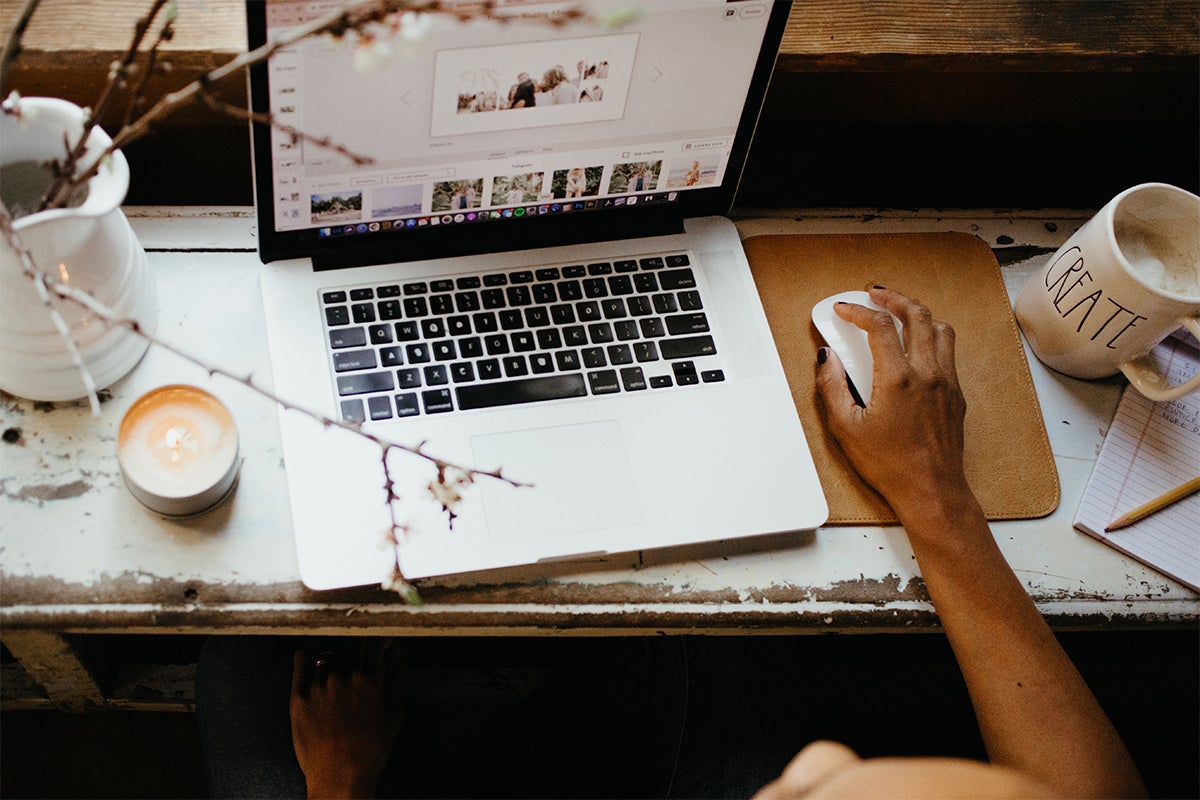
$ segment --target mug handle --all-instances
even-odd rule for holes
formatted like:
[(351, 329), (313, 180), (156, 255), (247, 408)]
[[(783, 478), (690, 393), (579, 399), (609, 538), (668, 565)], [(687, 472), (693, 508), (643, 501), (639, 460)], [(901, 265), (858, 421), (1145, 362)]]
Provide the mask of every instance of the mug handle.
[[(1119, 364), (1120, 369), (1136, 389), (1144, 396), (1155, 403), (1176, 399), (1200, 388), (1200, 371), (1188, 380), (1180, 384), (1172, 385), (1156, 370), (1153, 361), (1147, 355)], [(1192, 317), (1181, 320), (1182, 326), (1186, 328), (1200, 340), (1200, 319)]]

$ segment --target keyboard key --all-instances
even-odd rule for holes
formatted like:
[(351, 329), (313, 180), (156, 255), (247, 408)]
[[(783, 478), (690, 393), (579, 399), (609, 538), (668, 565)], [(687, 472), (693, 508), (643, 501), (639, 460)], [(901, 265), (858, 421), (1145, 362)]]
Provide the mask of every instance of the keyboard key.
[(628, 275), (614, 275), (608, 279), (608, 288), (612, 295), (625, 295), (634, 293), (634, 286), (632, 281)]
[(408, 389), (420, 387), (422, 383), (420, 370), (416, 368), (405, 368), (396, 371), (397, 383), (397, 388)]
[(416, 393), (406, 393), (404, 394), (398, 394), (394, 396), (397, 417), (406, 417), (419, 415), (420, 411)]
[(587, 265), (587, 271), (589, 275), (604, 275), (611, 274), (613, 270), (611, 263), (607, 262), (591, 263)]
[(607, 352), (610, 364), (614, 366), (619, 366), (632, 363), (634, 359), (631, 348), (627, 345), (611, 345), (607, 347)]
[(521, 330), (511, 334), (511, 343), (513, 352), (528, 352), (536, 349), (536, 346), (533, 333), (526, 330)]
[(472, 329), (469, 318), (464, 315), (456, 315), (447, 318), (446, 322), (447, 330), (451, 336), (464, 336), (472, 333)]
[(580, 351), (583, 364), (589, 368), (595, 368), (607, 366), (607, 360), (603, 348), (597, 347), (584, 348)]
[(431, 313), (438, 315), (446, 315), (451, 313), (455, 310), (452, 297), (448, 294), (439, 294), (430, 297), (429, 304)]
[(518, 286), (510, 286), (506, 291), (506, 298), (510, 306), (524, 306), (532, 304), (532, 295), (529, 287), (524, 285)]
[(329, 332), (329, 341), (332, 349), (340, 349), (350, 347), (361, 347), (367, 343), (367, 338), (365, 329), (358, 327), (334, 329)]
[(326, 326), (333, 327), (347, 325), (350, 321), (348, 309), (344, 306), (332, 306), (325, 309)]
[(650, 378), (649, 384), (651, 388), (665, 388), (673, 386), (674, 384), (672, 377), (668, 375), (661, 376), (654, 376)]
[(605, 319), (617, 319), (627, 316), (625, 301), (620, 298), (611, 298), (601, 302), (601, 309)]
[(340, 405), (342, 417), (345, 422), (353, 424), (365, 421), (363, 406), (361, 399), (352, 399), (350, 400), (342, 401)]
[(342, 372), (366, 369), (372, 369), (377, 366), (375, 352), (371, 348), (362, 350), (344, 351), (333, 353), (333, 363), (335, 372)]
[(524, 319), (520, 310), (516, 309), (506, 309), (499, 312), (500, 329), (508, 331), (515, 330), (524, 328)]
[(544, 327), (550, 324), (549, 310), (541, 306), (534, 306), (526, 308), (524, 314), (526, 327), (535, 328)]
[(694, 363), (690, 361), (682, 361), (672, 365), (675, 380), (679, 386), (697, 384), (699, 380), (697, 372)]
[(637, 273), (633, 278), (633, 282), (637, 291), (642, 293), (649, 294), (659, 291), (660, 287), (655, 273)]
[(391, 372), (369, 372), (359, 374), (340, 376), (337, 379), (338, 395), (343, 396), (391, 390), (394, 386)]
[(555, 267), (543, 268), (536, 270), (535, 274), (538, 281), (551, 281), (559, 279), (560, 274), (559, 269)]
[(652, 270), (661, 269), (666, 265), (661, 257), (649, 257), (647, 258), (641, 258), (639, 261), (640, 265), (643, 270)]
[(475, 409), (573, 397), (582, 397), (587, 395), (585, 383), (581, 374), (532, 377), (519, 380), (459, 387), (455, 390), (460, 409)]
[(480, 310), (481, 306), (480, 294), (473, 292), (460, 292), (454, 296), (456, 310), (460, 313), (468, 313)]
[(528, 374), (529, 368), (525, 356), (519, 355), (505, 356), (502, 360), (506, 377), (520, 377)]
[(483, 349), (482, 340), (478, 337), (467, 337), (459, 340), (458, 344), (461, 356), (465, 358), (476, 358), (483, 355)]
[(393, 330), (391, 326), (379, 324), (381, 325), (371, 325), (368, 329), (368, 337), (371, 343), (376, 345), (385, 344), (390, 344), (393, 340)]
[(453, 340), (442, 340), (432, 344), (432, 352), (434, 360), (439, 362), (452, 360), (457, 357), (457, 349)]
[(614, 268), (615, 272), (620, 273), (636, 272), (638, 268), (637, 260), (620, 260), (614, 262)]
[(499, 330), (499, 324), (495, 312), (481, 312), (473, 315), (472, 318), (477, 333), (489, 333)]
[(652, 298), (654, 308), (657, 313), (662, 314), (678, 313), (678, 307), (674, 295), (670, 294), (655, 294)]
[(614, 370), (601, 370), (587, 373), (588, 382), (593, 395), (599, 395), (620, 392), (620, 387), (616, 371)]
[(374, 291), (370, 288), (359, 288), (350, 291), (350, 301), (361, 301), (374, 299)]
[(387, 367), (393, 367), (403, 364), (403, 356), (401, 347), (389, 347), (381, 348), (379, 352), (380, 366)]
[(475, 371), (473, 365), (469, 362), (458, 362), (450, 365), (450, 373), (452, 380), (456, 383), (461, 383), (470, 382), (475, 380)]
[[(507, 275), (503, 274), (491, 274), (483, 276), (482, 282), (484, 286), (489, 287), (503, 286), (507, 285), (508, 281)], [(460, 287), (461, 288), (468, 288), (466, 287)]]
[(501, 289), (485, 289), (480, 293), (482, 308), (487, 309), (499, 309), (506, 307), (505, 292)]
[(394, 328), (396, 341), (402, 342), (407, 341), (416, 341), (419, 337), (419, 329), (416, 321), (410, 320), (407, 320), (395, 323)]
[(578, 351), (574, 350), (562, 350), (555, 353), (555, 361), (560, 371), (570, 371), (580, 369), (581, 365)]
[(628, 311), (631, 316), (645, 316), (654, 313), (652, 304), (650, 298), (640, 295), (636, 295), (630, 297), (626, 300)]
[(583, 281), (583, 291), (585, 296), (590, 299), (602, 298), (608, 296), (608, 291), (607, 284), (603, 279), (597, 278), (588, 278)]
[(428, 339), (443, 338), (446, 334), (445, 320), (439, 317), (435, 317), (422, 320), (420, 324), (422, 332), (423, 338)]
[(601, 314), (599, 304), (594, 301), (583, 301), (585, 302), (576, 303), (575, 307), (578, 318), (581, 322), (593, 322), (601, 319)]
[(634, 354), (637, 361), (643, 363), (658, 360), (659, 357), (656, 344), (652, 341), (641, 341), (634, 343), (633, 348)]
[(576, 301), (582, 299), (583, 295), (582, 284), (578, 281), (572, 280), (562, 282), (558, 286), (558, 293), (561, 299), (565, 301)]
[(673, 339), (665, 339), (660, 344), (660, 351), (663, 358), (670, 359), (689, 358), (716, 354), (715, 342), (711, 336), (705, 335), (704, 336), (684, 337)]
[(534, 273), (530, 270), (523, 270), (509, 273), (509, 280), (514, 284), (521, 284), (532, 283), (534, 279)]
[(433, 390), (421, 392), (421, 400), (426, 414), (446, 413), (454, 409), (451, 393), (449, 389)]
[(569, 347), (576, 347), (584, 345), (588, 343), (585, 329), (581, 326), (570, 326), (562, 329), (562, 334), (565, 345)]
[(666, 270), (659, 274), (660, 287), (666, 290), (691, 289), (697, 286), (694, 275), (691, 269), (685, 269)]
[(350, 306), (352, 314), (355, 323), (362, 324), (376, 321), (375, 309), (373, 303), (363, 303)]
[(563, 278), (579, 278), (583, 277), (587, 274), (586, 269), (583, 265), (574, 265), (570, 266), (562, 267), (562, 274)]
[[(480, 380), (493, 380), (501, 377), (501, 368), (498, 359), (483, 359), (476, 364)], [(460, 408), (462, 405), (460, 398)]]
[(403, 303), (404, 311), (405, 315), (410, 318), (414, 318), (423, 317), (428, 315), (428, 306), (426, 298), (418, 296), (406, 298)]
[(555, 371), (555, 364), (551, 355), (547, 353), (536, 353), (528, 357), (530, 370), (534, 374), (543, 374)]
[(701, 379), (706, 383), (721, 382), (725, 380), (725, 376), (722, 370), (706, 370), (701, 372)]
[(682, 291), (677, 293), (678, 304), (681, 310), (688, 311), (695, 311), (703, 308), (703, 304), (699, 292), (693, 290), (691, 291)]
[(550, 307), (551, 318), (554, 324), (561, 325), (570, 325), (577, 321), (574, 311), (573, 306), (566, 304), (555, 305)]
[(322, 299), (325, 304), (338, 303), (344, 303), (347, 299), (347, 295), (345, 291), (330, 291), (322, 293)]
[(378, 298), (390, 298), (399, 297), (401, 294), (401, 290), (399, 284), (391, 284), (389, 285), (381, 286), (376, 289), (376, 294)]
[(637, 323), (633, 320), (626, 319), (616, 321), (612, 324), (618, 341), (630, 341), (639, 338), (639, 329)]
[(403, 293), (405, 296), (420, 295), (424, 294), (428, 292), (428, 285), (424, 282), (411, 282), (403, 285)]
[(656, 338), (666, 336), (665, 327), (661, 319), (656, 317), (650, 317), (639, 320), (639, 326), (642, 332), (643, 337), (648, 338)]
[(424, 363), (430, 361), (430, 352), (428, 346), (423, 343), (414, 343), (406, 346), (406, 356), (408, 363)]
[(680, 254), (676, 255), (671, 255), (666, 257), (666, 263), (668, 267), (677, 267), (688, 266), (690, 263), (689, 257), (685, 254)]
[(602, 344), (614, 341), (615, 338), (612, 327), (607, 323), (598, 323), (587, 326), (590, 342), (594, 344)]
[(682, 314), (665, 317), (665, 322), (669, 335), (679, 335), (693, 333), (702, 333), (710, 330), (705, 313), (698, 312), (687, 314)]
[(548, 304), (557, 302), (558, 298), (557, 292), (554, 284), (550, 283), (540, 283), (532, 286), (532, 292), (535, 302), (542, 304)]
[(430, 291), (437, 293), (452, 292), (455, 288), (454, 280), (449, 279), (430, 281)]
[(620, 370), (620, 375), (622, 383), (626, 391), (637, 391), (647, 389), (647, 384), (641, 367), (627, 367)]
[(494, 334), (483, 338), (484, 345), (489, 355), (502, 355), (510, 352), (508, 340), (507, 336), (503, 334)]
[(399, 300), (384, 300), (377, 303), (378, 316), (380, 320), (390, 321), (398, 319), (402, 317), (401, 304)]
[(440, 363), (423, 368), (425, 385), (430, 386), (443, 385), (449, 383), (449, 374), (447, 366)]
[(384, 395), (369, 398), (367, 402), (368, 413), (371, 420), (380, 420), (392, 418), (392, 407), (390, 397)]
[(553, 328), (540, 329), (536, 333), (538, 347), (543, 350), (554, 350), (562, 347), (562, 341), (561, 336), (558, 330)]

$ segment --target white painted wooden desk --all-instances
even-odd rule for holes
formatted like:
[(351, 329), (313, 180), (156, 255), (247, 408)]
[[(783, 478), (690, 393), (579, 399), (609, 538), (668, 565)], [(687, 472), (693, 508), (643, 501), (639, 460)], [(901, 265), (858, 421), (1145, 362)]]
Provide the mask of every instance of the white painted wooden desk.
[[(319, 593), (304, 588), (297, 576), (275, 408), (236, 383), (214, 378), (161, 350), (152, 350), (130, 375), (111, 388), (99, 419), (91, 417), (85, 404), (42, 404), (0, 397), (0, 621), (5, 645), (43, 686), (78, 678), (61, 633), (282, 633), (479, 634), (685, 632), (850, 632), (936, 629), (938, 623), (901, 528), (844, 527), (674, 550), (616, 555), (592, 561), (420, 581), (425, 607), (406, 607), (395, 595), (375, 588)], [(1029, 357), (1063, 488), (1058, 511), (1043, 519), (995, 523), (992, 528), (1006, 557), (1052, 625), (1060, 629), (1194, 626), (1200, 617), (1200, 595), (1071, 528), (1071, 518), (1122, 390), (1123, 381), (1081, 382), (1050, 372)], [(252, 211), (240, 208), (132, 209), (128, 210), (159, 285), (159, 334), (215, 363), (270, 381)], [(132, 400), (153, 387), (177, 381), (205, 385), (225, 401), (238, 422), (245, 462), (233, 501), (193, 521), (167, 521), (144, 510), (125, 489), (115, 459), (116, 427)], [(964, 231), (982, 236), (997, 252), (1011, 294), (1090, 214), (1064, 211), (794, 211), (742, 209), (737, 218), (743, 236), (772, 233)]]

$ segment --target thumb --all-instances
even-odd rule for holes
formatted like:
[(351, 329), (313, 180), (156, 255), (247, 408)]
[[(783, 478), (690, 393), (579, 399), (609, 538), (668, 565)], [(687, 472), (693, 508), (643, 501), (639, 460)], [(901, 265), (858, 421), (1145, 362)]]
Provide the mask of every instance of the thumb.
[(823, 347), (818, 352), (816, 372), (816, 389), (819, 400), (823, 406), (828, 424), (835, 434), (847, 428), (855, 417), (862, 409), (855, 401), (847, 382), (845, 370), (839, 357), (831, 348)]

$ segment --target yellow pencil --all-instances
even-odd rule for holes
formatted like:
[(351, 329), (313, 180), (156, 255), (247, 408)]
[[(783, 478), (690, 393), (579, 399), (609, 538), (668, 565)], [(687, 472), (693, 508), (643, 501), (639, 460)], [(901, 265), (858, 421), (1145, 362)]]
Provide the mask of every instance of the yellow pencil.
[(1116, 530), (1132, 524), (1200, 490), (1200, 477), (1196, 477), (1148, 502), (1129, 511), (1119, 517), (1105, 527), (1105, 532)]

